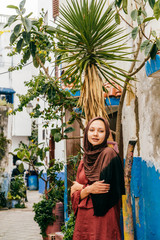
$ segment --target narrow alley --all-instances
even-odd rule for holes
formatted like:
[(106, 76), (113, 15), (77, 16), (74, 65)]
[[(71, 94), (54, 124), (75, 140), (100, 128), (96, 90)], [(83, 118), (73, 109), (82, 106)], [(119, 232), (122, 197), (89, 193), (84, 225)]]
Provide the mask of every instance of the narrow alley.
[(40, 234), (40, 230), (38, 225), (34, 220), (34, 213), (32, 208), (33, 204), (34, 203), (39, 201), (41, 195), (37, 192), (39, 191), (27, 191), (28, 198), (28, 202), (26, 204), (26, 208), (22, 209), (14, 209), (14, 208), (7, 210), (1, 210), (0, 213), (0, 240), (42, 240), (42, 238)]

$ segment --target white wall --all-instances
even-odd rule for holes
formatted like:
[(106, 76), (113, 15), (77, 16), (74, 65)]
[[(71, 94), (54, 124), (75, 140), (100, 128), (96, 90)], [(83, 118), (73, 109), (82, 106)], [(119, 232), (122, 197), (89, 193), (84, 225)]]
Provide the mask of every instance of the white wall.
[[(137, 81), (135, 82), (132, 81), (133, 86), (132, 88), (134, 93), (138, 96), (139, 114), (139, 121), (140, 127), (139, 131), (140, 145), (140, 155), (144, 161), (146, 161), (149, 166), (153, 166), (154, 165), (156, 169), (160, 171), (160, 126), (159, 122), (160, 114), (159, 108), (160, 98), (160, 76), (156, 79), (151, 78), (146, 76), (145, 67), (143, 67), (141, 71), (136, 75)], [(123, 121), (122, 119), (123, 127), (124, 153), (125, 156), (127, 150), (128, 142), (132, 137), (136, 137), (136, 133), (135, 114), (134, 110), (135, 108), (135, 102), (134, 98), (131, 102), (130, 107), (124, 104), (123, 115)], [(149, 25), (145, 33), (148, 34), (150, 29), (151, 28), (157, 31), (158, 35), (160, 28), (159, 21), (152, 21)], [(139, 60), (141, 61), (136, 63), (136, 67), (140, 65), (140, 64), (144, 59), (144, 53), (140, 53)], [(137, 146), (134, 155), (138, 157)], [(148, 6), (147, 10), (151, 9)], [(151, 12), (149, 14), (151, 17)]]
[[(7, 72), (9, 67), (14, 66), (19, 63), (20, 57), (19, 55), (11, 57), (7, 56), (8, 52), (10, 52), (11, 48), (9, 45), (9, 39), (12, 32), (8, 32), (9, 28), (3, 29), (5, 22), (5, 15), (7, 19), (11, 15), (15, 14), (15, 9), (7, 9), (6, 6), (10, 4), (12, 5), (16, 5), (20, 3), (20, 1), (14, 0), (0, 0), (0, 31), (6, 30), (0, 36), (0, 87), (9, 88), (13, 88), (15, 92), (14, 99), (14, 108), (18, 107), (19, 100), (16, 94), (24, 94), (27, 92), (27, 88), (24, 86), (24, 82), (31, 80), (32, 76), (37, 74), (37, 70), (31, 65), (24, 66), (22, 70), (16, 71), (9, 73), (1, 74), (2, 73)], [(11, 143), (9, 151), (13, 152), (14, 149), (18, 147), (21, 140), (28, 145), (28, 138), (31, 134), (31, 120), (28, 113), (27, 113), (25, 108), (24, 111), (19, 113), (19, 112), (14, 116), (9, 117), (8, 129), (8, 133), (7, 137), (11, 140)], [(26, 0), (26, 9), (27, 9), (26, 13), (34, 12), (33, 17), (38, 17), (38, 0), (30, 1), (32, 0)], [(12, 158), (11, 154), (8, 157), (8, 166), (5, 170), (10, 173), (13, 167)], [(33, 61), (30, 58), (29, 62)]]

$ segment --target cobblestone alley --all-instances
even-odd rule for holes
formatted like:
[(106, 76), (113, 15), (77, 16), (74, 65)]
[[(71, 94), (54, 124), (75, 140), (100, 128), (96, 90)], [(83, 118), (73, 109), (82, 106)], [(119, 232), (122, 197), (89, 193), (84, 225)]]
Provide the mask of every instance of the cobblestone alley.
[(40, 199), (40, 194), (36, 191), (27, 191), (28, 201), (28, 203), (26, 203), (27, 208), (23, 209), (17, 209), (1, 210), (0, 213), (0, 240), (42, 240), (42, 238), (40, 234), (40, 230), (38, 225), (34, 220), (34, 213), (32, 210), (32, 206), (34, 202), (38, 202)]

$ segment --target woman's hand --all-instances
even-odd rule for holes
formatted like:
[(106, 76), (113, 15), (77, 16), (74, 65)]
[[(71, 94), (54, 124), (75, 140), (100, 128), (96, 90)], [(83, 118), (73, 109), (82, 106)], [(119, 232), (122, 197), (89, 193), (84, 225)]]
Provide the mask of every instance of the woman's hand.
[(71, 187), (71, 197), (72, 195), (75, 191), (81, 190), (83, 187), (83, 185), (78, 183), (77, 181), (74, 181), (72, 186)]
[(100, 181), (97, 181), (95, 182), (91, 185), (89, 185), (82, 190), (80, 196), (81, 196), (81, 200), (82, 199), (86, 198), (89, 194), (100, 194), (107, 193), (110, 189), (110, 184), (108, 184), (104, 183), (104, 180)]
[(110, 184), (108, 184), (104, 183), (104, 180), (100, 181), (97, 181), (92, 184), (93, 185), (88, 186), (89, 190), (90, 193), (95, 194), (100, 194), (107, 193), (110, 189)]

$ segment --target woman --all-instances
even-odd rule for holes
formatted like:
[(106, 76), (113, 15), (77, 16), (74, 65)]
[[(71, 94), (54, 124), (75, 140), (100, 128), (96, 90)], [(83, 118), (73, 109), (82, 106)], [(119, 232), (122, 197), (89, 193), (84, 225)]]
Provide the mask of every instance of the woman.
[(75, 230), (74, 231), (73, 240), (121, 240), (120, 223), (120, 213), (121, 195), (124, 194), (124, 185), (123, 170), (120, 158), (112, 148), (107, 147), (107, 142), (110, 132), (108, 123), (105, 119), (98, 117), (91, 120), (86, 127), (84, 135), (84, 156), (78, 167), (77, 176), (76, 180), (71, 188), (72, 207), (76, 216)]

